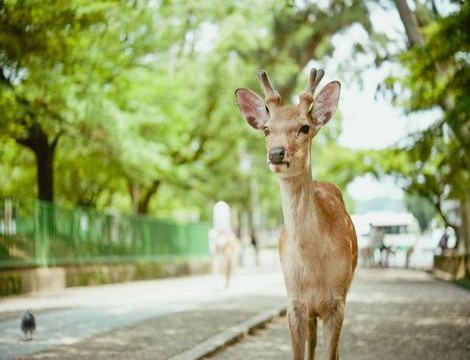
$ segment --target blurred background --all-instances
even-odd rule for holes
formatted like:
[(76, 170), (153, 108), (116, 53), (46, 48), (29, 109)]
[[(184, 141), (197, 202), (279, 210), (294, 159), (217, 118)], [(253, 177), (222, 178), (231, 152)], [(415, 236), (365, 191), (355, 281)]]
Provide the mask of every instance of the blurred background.
[[(312, 147), (313, 177), (339, 184), (362, 237), (368, 235), (368, 225), (375, 221), (388, 234), (415, 234), (413, 240), (389, 244), (397, 250), (414, 248), (419, 240), (426, 260), (415, 260), (415, 266), (432, 267), (434, 254), (441, 254), (441, 267), (451, 273), (468, 275), (470, 243), (470, 40), (470, 4), (459, 0), (428, 0), (222, 1), (81, 1), (1, 0), (0, 9), (0, 263), (2, 269), (43, 266), (165, 261), (183, 257), (204, 258), (208, 257), (207, 232), (211, 226), (213, 205), (221, 199), (230, 205), (233, 230), (247, 250), (254, 244), (262, 248), (275, 247), (282, 219), (277, 180), (266, 167), (264, 138), (244, 123), (235, 104), (234, 89), (245, 86), (258, 92), (256, 70), (266, 68), (285, 103), (296, 102), (312, 67), (324, 68), (327, 81), (337, 79), (343, 84), (337, 115), (316, 137)], [(435, 252), (446, 227), (449, 235), (448, 247)]]

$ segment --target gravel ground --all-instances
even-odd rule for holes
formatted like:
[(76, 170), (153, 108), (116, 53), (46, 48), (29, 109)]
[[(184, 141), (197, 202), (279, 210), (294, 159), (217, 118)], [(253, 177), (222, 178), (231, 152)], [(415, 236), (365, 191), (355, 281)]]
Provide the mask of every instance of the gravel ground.
[[(415, 359), (470, 359), (470, 292), (453, 284), (437, 280), (424, 272), (398, 269), (360, 269), (349, 294), (341, 346), (341, 359), (382, 359), (386, 360)], [(167, 359), (189, 349), (234, 325), (238, 324), (267, 309), (285, 304), (285, 296), (276, 291), (268, 294), (263, 290), (263, 295), (249, 293), (205, 303), (195, 308), (157, 316), (150, 316), (145, 320), (125, 326), (119, 326), (112, 331), (101, 332), (75, 343), (54, 347), (22, 359)], [(285, 317), (278, 317), (261, 329), (213, 355), (213, 359), (237, 359), (241, 360), (258, 359), (290, 359), (289, 336)], [(323, 358), (324, 346), (320, 324), (317, 352), (317, 358)], [(192, 297), (186, 297), (185, 301), (191, 302)]]
[[(391, 270), (362, 270), (355, 282), (347, 307), (347, 313), (343, 331), (340, 355), (342, 359), (360, 360), (384, 359), (382, 360), (437, 359), (465, 360), (470, 358), (470, 292), (451, 284), (436, 280), (426, 274), (418, 272)], [(289, 335), (285, 317), (274, 319), (264, 330), (259, 330), (242, 341), (214, 355), (212, 359), (223, 360), (270, 359), (288, 359), (290, 355)], [(320, 325), (316, 354), (316, 358), (324, 358), (323, 330)]]
[(191, 348), (203, 341), (225, 330), (229, 327), (244, 321), (269, 307), (280, 306), (286, 301), (281, 297), (275, 296), (257, 297), (246, 297), (234, 298), (225, 302), (209, 303), (198, 309), (176, 313), (146, 320), (135, 325), (108, 332), (74, 344), (59, 347), (22, 358), (25, 359), (167, 359)]

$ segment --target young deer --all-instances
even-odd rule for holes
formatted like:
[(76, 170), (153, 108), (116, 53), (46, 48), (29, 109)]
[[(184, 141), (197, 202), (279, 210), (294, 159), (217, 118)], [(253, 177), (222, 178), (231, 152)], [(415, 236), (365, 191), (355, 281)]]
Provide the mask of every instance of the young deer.
[(336, 108), (340, 92), (340, 83), (336, 81), (328, 83), (314, 99), (314, 92), (324, 74), (323, 70), (312, 69), (306, 90), (300, 97), (299, 105), (281, 105), (281, 97), (273, 88), (265, 71), (259, 71), (258, 78), (265, 94), (265, 101), (255, 93), (248, 89), (237, 89), (235, 94), (242, 116), (254, 128), (265, 132), (267, 148), (267, 159), (270, 170), (277, 175), (280, 185), (284, 223), (279, 242), (279, 250), (288, 299), (288, 309), (287, 314), (290, 333), (293, 359), (304, 359), (306, 344), (308, 360), (314, 358), (316, 339), (317, 317), (323, 320), (325, 329), (326, 357), (330, 359), (339, 359), (338, 348), (344, 313), (345, 301), (357, 263), (357, 243), (355, 231), (351, 220), (345, 208), (339, 188), (332, 184), (322, 182), (312, 181), (310, 156), (312, 139), (330, 119)]

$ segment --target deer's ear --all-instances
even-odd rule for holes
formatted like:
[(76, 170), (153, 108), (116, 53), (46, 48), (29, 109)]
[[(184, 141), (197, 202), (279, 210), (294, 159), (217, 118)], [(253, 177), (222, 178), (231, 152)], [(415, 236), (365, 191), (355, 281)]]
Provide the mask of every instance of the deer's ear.
[(241, 113), (243, 117), (253, 128), (257, 129), (261, 129), (268, 119), (269, 115), (264, 102), (257, 94), (252, 91), (248, 89), (237, 89), (235, 92), (236, 99)]
[(339, 99), (341, 86), (338, 81), (334, 81), (327, 84), (320, 92), (316, 97), (313, 104), (313, 108), (311, 114), (316, 128), (319, 129), (328, 122), (331, 118), (333, 114), (336, 109)]

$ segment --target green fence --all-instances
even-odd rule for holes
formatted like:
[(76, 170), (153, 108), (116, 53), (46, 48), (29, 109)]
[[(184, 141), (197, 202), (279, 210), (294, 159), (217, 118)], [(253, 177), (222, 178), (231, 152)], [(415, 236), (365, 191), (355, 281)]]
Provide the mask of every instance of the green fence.
[(0, 201), (0, 268), (65, 265), (158, 261), (162, 259), (200, 257), (209, 256), (208, 243), (208, 225), (204, 223), (195, 223), (183, 224), (172, 221), (164, 221), (142, 216), (128, 216), (105, 214), (82, 208), (69, 209), (38, 201), (27, 202), (4, 200)]

